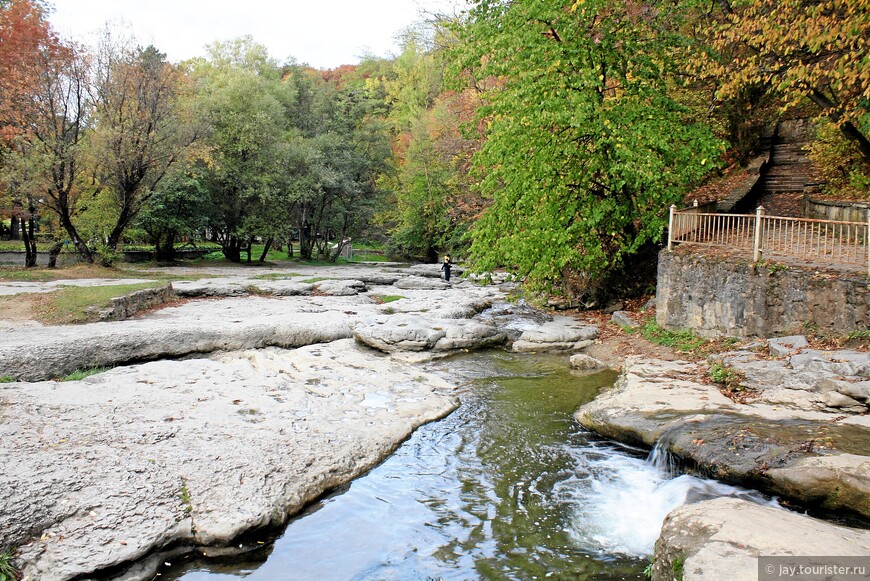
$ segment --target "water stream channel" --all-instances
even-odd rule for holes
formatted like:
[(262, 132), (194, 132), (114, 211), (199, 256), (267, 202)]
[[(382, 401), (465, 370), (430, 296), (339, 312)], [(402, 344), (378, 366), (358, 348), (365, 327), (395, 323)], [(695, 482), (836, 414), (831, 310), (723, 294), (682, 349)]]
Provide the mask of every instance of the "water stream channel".
[(445, 419), (423, 426), (388, 459), (365, 476), (306, 509), (278, 535), (250, 542), (262, 548), (230, 562), (191, 561), (164, 568), (159, 579), (194, 581), (241, 579), (261, 580), (600, 579), (644, 580), (643, 571), (665, 515), (675, 506), (703, 498), (751, 493), (692, 476), (674, 474), (665, 463), (648, 461), (644, 452), (603, 440), (582, 429), (571, 417), (574, 411), (615, 380), (615, 372), (607, 371), (585, 376), (571, 375), (566, 356), (527, 356), (495, 351), (455, 357), (430, 366), (461, 384), (461, 406)]

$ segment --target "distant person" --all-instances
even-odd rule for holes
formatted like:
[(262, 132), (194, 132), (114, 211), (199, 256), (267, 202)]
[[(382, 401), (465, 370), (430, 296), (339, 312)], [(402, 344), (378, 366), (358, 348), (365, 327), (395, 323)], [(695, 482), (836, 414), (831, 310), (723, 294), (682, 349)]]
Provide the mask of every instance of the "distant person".
[(452, 263), (449, 255), (445, 255), (441, 268), (444, 274), (444, 278), (446, 282), (450, 283), (451, 269)]

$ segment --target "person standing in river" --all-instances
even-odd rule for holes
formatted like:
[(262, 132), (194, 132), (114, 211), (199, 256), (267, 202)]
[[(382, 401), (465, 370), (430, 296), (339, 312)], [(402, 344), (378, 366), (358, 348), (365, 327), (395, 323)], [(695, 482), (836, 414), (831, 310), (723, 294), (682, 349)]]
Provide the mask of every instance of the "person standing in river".
[(441, 268), (444, 274), (444, 278), (446, 282), (450, 283), (451, 269), (452, 263), (449, 255), (445, 255)]

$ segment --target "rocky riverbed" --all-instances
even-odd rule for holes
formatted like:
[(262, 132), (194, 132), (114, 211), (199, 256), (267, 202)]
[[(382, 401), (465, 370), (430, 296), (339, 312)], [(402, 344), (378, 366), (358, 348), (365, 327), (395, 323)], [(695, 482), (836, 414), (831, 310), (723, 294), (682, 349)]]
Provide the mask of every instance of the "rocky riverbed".
[[(294, 268), (294, 272), (258, 270), (208, 272), (209, 277), (172, 283), (185, 302), (123, 321), (54, 328), (23, 321), (0, 322), (0, 376), (16, 380), (0, 386), (0, 546), (16, 547), (16, 564), (32, 579), (82, 579), (96, 572), (117, 571), (146, 556), (193, 550), (217, 554), (244, 531), (281, 524), (315, 497), (358, 476), (383, 459), (418, 426), (450, 412), (455, 407), (454, 386), (414, 364), (461, 351), (501, 345), (519, 352), (586, 352), (623, 369), (617, 385), (577, 412), (580, 423), (609, 438), (647, 446), (663, 445), (692, 468), (724, 480), (759, 488), (825, 515), (838, 514), (860, 524), (870, 521), (870, 427), (867, 414), (870, 357), (865, 351), (813, 351), (798, 337), (758, 343), (702, 363), (676, 361), (658, 348), (624, 344), (625, 336), (600, 340), (597, 326), (503, 301), (512, 284), (480, 286), (459, 278), (449, 285), (439, 279), (437, 266), (391, 267)], [(870, 532), (839, 528), (811, 517), (734, 500), (701, 502), (670, 514), (656, 549), (654, 579), (671, 579), (678, 563), (686, 579), (754, 578), (755, 556), (778, 554), (816, 554), (813, 538), (842, 539), (823, 546), (832, 555), (866, 555)], [(743, 404), (726, 397), (705, 376), (710, 363), (732, 372), (742, 383)], [(92, 366), (114, 368), (76, 382), (50, 380)], [(581, 354), (570, 359), (576, 369), (597, 368), (599, 362)], [(127, 579), (148, 578), (154, 570), (144, 561)], [(25, 292), (49, 292), (61, 283), (27, 285)], [(783, 531), (770, 544), (754, 529)], [(21, 286), (0, 283), (0, 294), (23, 291)], [(203, 274), (202, 269), (174, 269), (178, 274)], [(108, 281), (77, 281), (81, 284), (112, 284)]]
[[(479, 286), (460, 279), (450, 286), (438, 279), (437, 268), (359, 268), (269, 280), (235, 276), (176, 283), (178, 293), (188, 297), (217, 297), (221, 300), (193, 300), (125, 321), (62, 327), (14, 325), (0, 339), (0, 375), (17, 380), (0, 385), (0, 503), (0, 546), (16, 547), (15, 562), (30, 579), (64, 580), (115, 570), (150, 554), (177, 546), (221, 547), (248, 530), (280, 524), (311, 500), (373, 467), (421, 424), (443, 416), (454, 408), (453, 386), (407, 362), (472, 349), (522, 340), (543, 350), (564, 350), (595, 337), (597, 330), (568, 318), (553, 318), (520, 306), (500, 303), (509, 287)], [(78, 381), (51, 381), (76, 369), (115, 367)], [(489, 308), (485, 318), (472, 317)]]
[(837, 515), (862, 528), (843, 528), (806, 516), (731, 499), (704, 502), (676, 510), (667, 519), (656, 549), (653, 579), (672, 579), (677, 562), (683, 579), (720, 579), (726, 570), (728, 579), (758, 579), (757, 557), (767, 555), (868, 555), (870, 512), (870, 419), (867, 412), (870, 353), (847, 350), (824, 351), (809, 349), (804, 337), (793, 337), (750, 344), (745, 349), (715, 356), (712, 362), (741, 380), (739, 402), (727, 397), (705, 377), (708, 365), (702, 363), (629, 357), (615, 386), (575, 414), (582, 425), (611, 439), (649, 446), (659, 445), (694, 469), (724, 481), (757, 488), (819, 515)]

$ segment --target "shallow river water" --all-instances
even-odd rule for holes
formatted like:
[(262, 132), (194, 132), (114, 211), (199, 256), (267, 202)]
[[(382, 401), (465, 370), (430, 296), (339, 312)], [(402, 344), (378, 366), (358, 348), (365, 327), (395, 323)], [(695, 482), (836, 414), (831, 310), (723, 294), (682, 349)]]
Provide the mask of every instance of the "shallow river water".
[(573, 412), (616, 379), (611, 371), (575, 377), (567, 370), (567, 357), (535, 356), (490, 352), (452, 358), (432, 366), (462, 385), (460, 407), (445, 419), (423, 426), (382, 464), (341, 491), (324, 498), (289, 523), (280, 536), (261, 540), (262, 548), (232, 563), (194, 561), (166, 568), (158, 579), (197, 581), (233, 579), (269, 580), (592, 579), (641, 579), (665, 514), (677, 505), (702, 498), (748, 493), (688, 475), (675, 476), (665, 462), (649, 462), (641, 452), (602, 440), (582, 429), (572, 418)]

